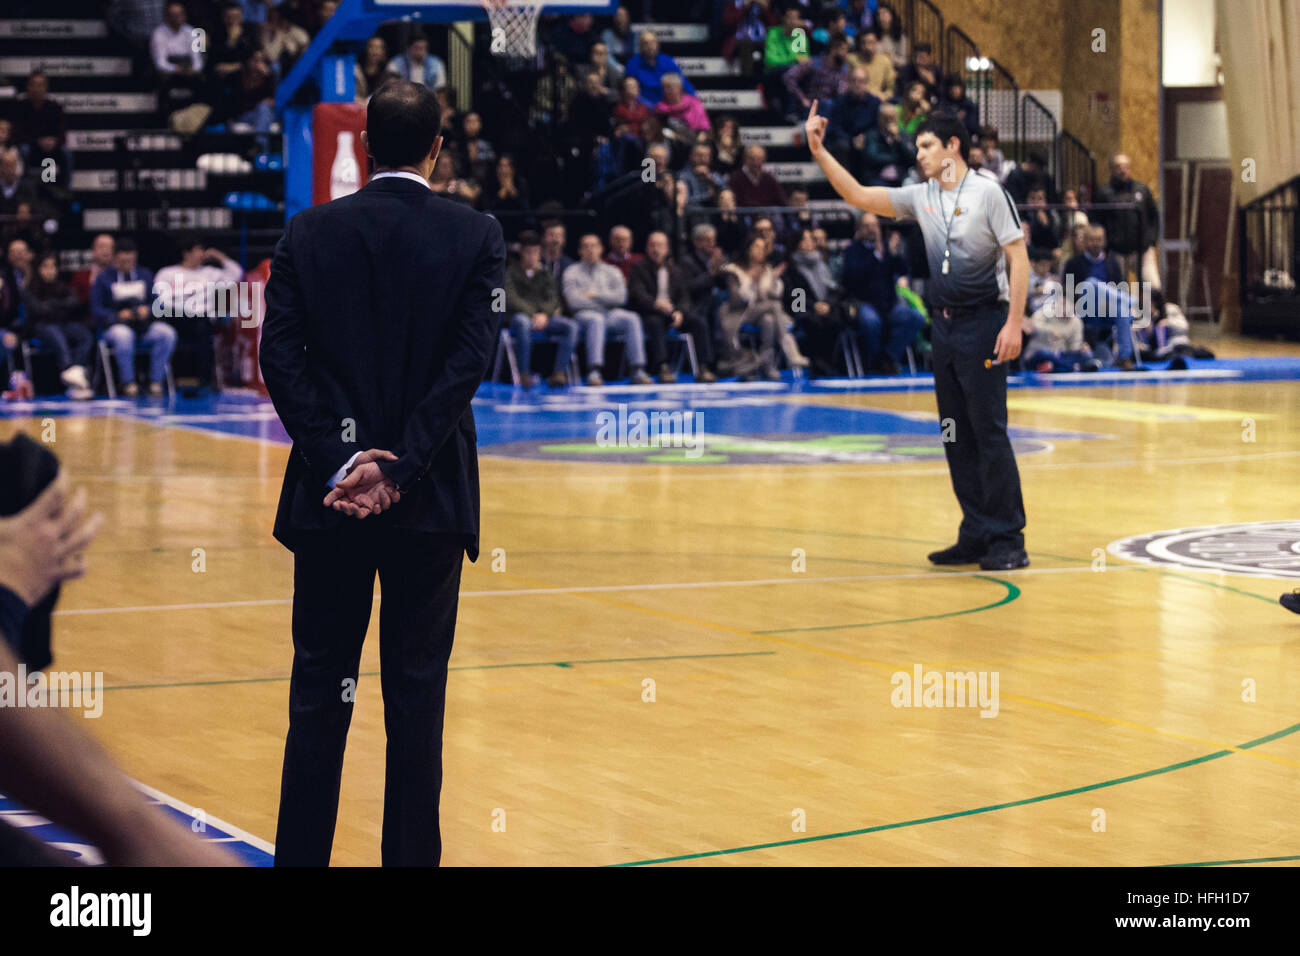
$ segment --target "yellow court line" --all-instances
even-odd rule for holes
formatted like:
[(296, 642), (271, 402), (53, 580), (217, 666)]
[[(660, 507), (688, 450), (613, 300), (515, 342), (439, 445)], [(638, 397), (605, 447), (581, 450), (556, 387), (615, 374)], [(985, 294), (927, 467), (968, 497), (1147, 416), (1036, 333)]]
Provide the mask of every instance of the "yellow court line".
[[(611, 606), (647, 614), (706, 628), (863, 664), (892, 673), (910, 671), (910, 667), (893, 666), (867, 658), (769, 635), (762, 635), (741, 629), (655, 608), (649, 608), (590, 593), (580, 593), (576, 596)], [(1060, 713), (1188, 742), (1192, 742), (1272, 762), (1300, 768), (1300, 762), (1261, 752), (1257, 749), (1245, 749), (1210, 739), (1180, 733), (1021, 696), (1002, 695), (1007, 700)], [(533, 587), (554, 587), (554, 585), (516, 574), (511, 575)]]

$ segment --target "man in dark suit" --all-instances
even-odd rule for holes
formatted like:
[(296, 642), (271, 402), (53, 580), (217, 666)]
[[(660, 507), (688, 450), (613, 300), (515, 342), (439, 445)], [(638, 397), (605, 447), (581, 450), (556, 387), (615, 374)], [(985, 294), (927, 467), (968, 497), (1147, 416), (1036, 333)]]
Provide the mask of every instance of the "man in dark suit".
[(276, 846), (277, 865), (327, 865), (333, 840), (343, 754), (377, 573), (381, 582), (380, 640), (387, 749), (382, 855), (384, 865), (436, 865), (440, 858), (439, 804), (444, 703), (463, 555), (478, 556), (479, 498), (475, 425), (469, 404), (492, 356), (500, 316), (492, 311), (494, 291), (504, 287), (505, 244), (497, 220), (434, 194), (427, 186), (442, 142), (438, 101), (430, 89), (397, 79), (370, 98), (362, 141), (376, 168), (368, 185), (350, 196), (305, 210), (290, 220), (272, 261), (260, 355), (262, 374), (278, 413), (293, 441), (273, 534), (294, 553), (293, 672)]

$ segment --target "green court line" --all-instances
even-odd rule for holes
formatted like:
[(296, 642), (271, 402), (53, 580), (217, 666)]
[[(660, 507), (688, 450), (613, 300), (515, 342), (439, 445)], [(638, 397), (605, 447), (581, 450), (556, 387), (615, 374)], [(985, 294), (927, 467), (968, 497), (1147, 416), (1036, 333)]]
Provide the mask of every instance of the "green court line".
[[(613, 659), (591, 659), (539, 662), (529, 662), (483, 665), (469, 665), (448, 667), (448, 671), (461, 671), (537, 667), (554, 667), (567, 668), (580, 664), (593, 664), (726, 658), (776, 655), (775, 651), (742, 652), (621, 658)], [(102, 690), (129, 690), (228, 685), (289, 681), (289, 676), (165, 683), (108, 686)], [(358, 677), (380, 677), (380, 672), (363, 672)]]
[(1013, 584), (1007, 581), (983, 575), (972, 575), (976, 579), (992, 581), (1001, 585), (1007, 590), (999, 600), (992, 603), (973, 608), (913, 618), (845, 624), (762, 630), (751, 632), (755, 634), (779, 634), (799, 632), (825, 631), (879, 626), (891, 624), (901, 624), (959, 616), (991, 609), (1010, 603), (1021, 596), (1021, 590)]
[[(1234, 750), (1222, 750), (1162, 767), (1092, 784), (1019, 800), (899, 822), (833, 833), (753, 845), (617, 864), (611, 864), (616, 867), (643, 866), (708, 858), (838, 839), (912, 827), (930, 823), (973, 816), (1085, 793), (1176, 771), (1231, 755)], [(1300, 722), (1282, 730), (1239, 745), (1237, 749), (1249, 749), (1300, 731)]]
[(1164, 864), (1159, 868), (1186, 868), (1264, 863), (1295, 861), (1300, 860), (1300, 855), (1286, 856), (1233, 860), (1196, 862), (1175, 864)]

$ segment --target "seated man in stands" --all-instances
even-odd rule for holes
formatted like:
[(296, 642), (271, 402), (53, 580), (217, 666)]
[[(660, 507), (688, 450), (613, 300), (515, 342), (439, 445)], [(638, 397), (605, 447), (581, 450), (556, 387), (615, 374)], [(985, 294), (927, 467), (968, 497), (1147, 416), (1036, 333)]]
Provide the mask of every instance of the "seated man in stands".
[(1100, 226), (1087, 227), (1084, 250), (1067, 262), (1064, 270), (1066, 290), (1065, 305), (1086, 324), (1093, 326), (1104, 336), (1115, 330), (1115, 365), (1126, 371), (1135, 368), (1132, 335), (1132, 323), (1137, 314), (1137, 304), (1128, 291), (1128, 282), (1120, 259), (1108, 255), (1106, 251), (1106, 230)]
[(1060, 280), (1052, 273), (1053, 255), (1050, 249), (1031, 248), (1029, 254), (1031, 269), (1023, 330), (1028, 337), (1024, 350), (1026, 368), (1042, 373), (1082, 371), (1096, 371), (1101, 367), (1085, 340), (1082, 320), (1066, 307)]
[(177, 341), (177, 333), (173, 327), (154, 318), (154, 276), (149, 270), (137, 265), (137, 245), (127, 237), (117, 243), (112, 266), (101, 271), (91, 288), (90, 312), (96, 326), (114, 354), (125, 394), (131, 398), (139, 394), (134, 363), (137, 341), (148, 347), (150, 354), (149, 391), (155, 397), (162, 395), (162, 382)]
[(688, 204), (714, 205), (718, 194), (726, 185), (726, 180), (712, 169), (712, 146), (707, 142), (698, 142), (693, 146), (687, 166), (679, 176), (679, 180), (686, 185)]
[(388, 72), (434, 90), (446, 85), (447, 79), (446, 69), (442, 60), (428, 52), (428, 40), (418, 28), (411, 36), (406, 52), (393, 58), (388, 65)]
[(631, 269), (644, 258), (640, 253), (633, 251), (633, 232), (625, 225), (616, 225), (610, 229), (609, 237), (610, 249), (604, 257), (604, 261), (618, 268), (626, 282), (629, 278)]
[(230, 313), (241, 301), (237, 285), (244, 275), (239, 264), (217, 249), (208, 247), (196, 236), (183, 236), (178, 243), (181, 259), (179, 264), (165, 267), (158, 272), (154, 285), (157, 296), (155, 314), (166, 318), (187, 345), (193, 346), (198, 356), (198, 373), (201, 384), (212, 381), (213, 340), (219, 326), (229, 327), (234, 316)]
[(168, 0), (164, 9), (163, 22), (154, 29), (150, 39), (150, 54), (152, 63), (158, 74), (160, 86), (157, 106), (160, 119), (165, 123), (168, 116), (179, 107), (186, 105), (205, 84), (203, 44), (198, 41), (199, 34), (187, 21), (187, 12), (184, 4), (178, 0)]
[(867, 71), (860, 66), (851, 71), (848, 91), (836, 101), (831, 109), (826, 138), (827, 147), (856, 178), (863, 179), (868, 134), (877, 127), (881, 102), (869, 89)]
[(558, 286), (562, 282), (564, 271), (576, 261), (566, 253), (566, 228), (562, 222), (551, 220), (542, 223), (543, 230), (541, 256), (541, 264), (554, 278)]
[(563, 275), (562, 290), (570, 312), (582, 327), (586, 341), (589, 369), (587, 384), (592, 387), (603, 385), (604, 348), (607, 331), (623, 339), (628, 363), (632, 370), (631, 382), (638, 385), (652, 384), (653, 380), (645, 371), (645, 344), (641, 321), (638, 315), (624, 307), (627, 300), (627, 285), (619, 268), (601, 261), (602, 243), (596, 234), (588, 234), (581, 237), (579, 250), (581, 260), (567, 267)]
[(799, 63), (789, 68), (782, 77), (787, 91), (786, 117), (788, 121), (795, 121), (810, 109), (813, 102), (817, 100), (819, 113), (825, 115), (830, 112), (835, 101), (849, 90), (848, 40), (842, 33), (831, 38), (828, 51), (824, 54)]
[(667, 364), (667, 330), (672, 329), (691, 335), (700, 367), (699, 381), (713, 381), (708, 366), (712, 359), (707, 325), (692, 308), (691, 296), (684, 271), (669, 257), (669, 241), (666, 233), (655, 231), (647, 237), (645, 257), (632, 267), (628, 280), (628, 305), (640, 314), (645, 335), (647, 367), (656, 368), (660, 383), (674, 383), (677, 378)]
[(939, 91), (940, 74), (934, 61), (932, 47), (928, 42), (920, 42), (915, 45), (912, 60), (897, 71), (895, 89), (896, 96), (902, 97), (913, 83), (920, 82), (924, 86), (926, 99), (932, 102), (937, 98)]
[(751, 144), (745, 148), (743, 165), (733, 173), (729, 180), (729, 187), (735, 195), (736, 204), (741, 207), (754, 206), (787, 206), (787, 196), (782, 186), (771, 173), (765, 170), (766, 152), (761, 145)]
[[(663, 97), (662, 78), (668, 74), (683, 74), (673, 57), (660, 52), (658, 36), (651, 29), (640, 31), (638, 46), (638, 53), (629, 60), (625, 67), (625, 76), (638, 79), (641, 97), (651, 104), (657, 104)], [(694, 96), (697, 92), (688, 79), (682, 77), (682, 88), (685, 93)]]
[(925, 318), (897, 295), (897, 286), (908, 283), (907, 265), (902, 256), (889, 252), (885, 246), (878, 218), (869, 212), (860, 217), (854, 240), (845, 252), (841, 282), (845, 292), (858, 302), (858, 327), (868, 368), (888, 374), (897, 374), (908, 348), (925, 325)]
[(823, 376), (835, 374), (834, 355), (837, 340), (845, 325), (845, 304), (842, 290), (833, 275), (826, 257), (817, 247), (813, 228), (797, 229), (784, 277), (786, 310), (793, 318), (802, 336), (801, 350), (810, 359), (812, 375)]
[(89, 305), (91, 288), (101, 272), (112, 264), (116, 246), (113, 236), (103, 232), (93, 238), (90, 254), (90, 264), (74, 273), (69, 285), (83, 307)]
[(579, 323), (561, 314), (561, 301), (556, 280), (543, 266), (541, 241), (536, 232), (528, 229), (519, 235), (520, 258), (507, 268), (505, 281), (506, 313), (523, 386), (530, 389), (539, 380), (530, 367), (532, 334), (541, 333), (557, 344), (555, 362), (547, 384), (553, 387), (562, 387), (568, 383), (567, 370), (580, 333)]

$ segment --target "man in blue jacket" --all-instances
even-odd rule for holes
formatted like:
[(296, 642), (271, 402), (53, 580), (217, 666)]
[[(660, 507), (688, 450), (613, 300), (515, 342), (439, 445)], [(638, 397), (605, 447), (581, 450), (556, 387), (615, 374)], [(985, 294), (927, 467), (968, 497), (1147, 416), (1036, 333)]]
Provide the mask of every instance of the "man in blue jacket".
[(128, 397), (134, 397), (140, 393), (135, 378), (134, 357), (137, 340), (149, 347), (150, 355), (149, 392), (154, 397), (162, 394), (162, 382), (177, 341), (177, 332), (172, 326), (155, 318), (153, 308), (155, 299), (154, 276), (150, 270), (139, 266), (137, 245), (130, 239), (120, 239), (117, 244), (112, 266), (101, 271), (90, 290), (90, 312), (96, 328), (109, 344), (118, 366), (120, 380)]
[(858, 300), (859, 335), (863, 343), (868, 365), (887, 374), (896, 374), (908, 348), (925, 324), (924, 316), (900, 299), (896, 291), (897, 283), (907, 280), (907, 266), (903, 256), (891, 253), (885, 247), (878, 218), (872, 213), (863, 213), (853, 241), (845, 252), (841, 284), (848, 295)]
[(1103, 226), (1094, 225), (1088, 228), (1083, 251), (1067, 261), (1064, 271), (1066, 298), (1086, 325), (1098, 326), (1104, 333), (1115, 327), (1115, 365), (1125, 371), (1135, 368), (1131, 328), (1137, 312), (1137, 305), (1133, 296), (1128, 293), (1129, 286), (1121, 258), (1106, 253), (1106, 232)]
[(640, 33), (639, 52), (629, 60), (625, 68), (625, 76), (635, 77), (640, 84), (642, 98), (652, 104), (656, 104), (663, 98), (662, 78), (665, 74), (672, 73), (682, 74), (683, 92), (695, 96), (696, 90), (672, 57), (659, 52), (659, 42), (656, 34), (649, 30), (645, 30)]
[(865, 67), (856, 67), (850, 72), (848, 92), (834, 101), (829, 118), (827, 138), (827, 146), (856, 178), (865, 179), (863, 167), (867, 134), (877, 127), (881, 100), (870, 92), (868, 75)]

